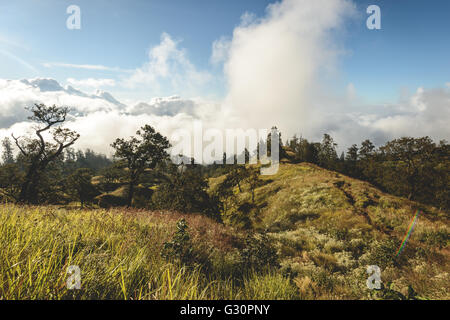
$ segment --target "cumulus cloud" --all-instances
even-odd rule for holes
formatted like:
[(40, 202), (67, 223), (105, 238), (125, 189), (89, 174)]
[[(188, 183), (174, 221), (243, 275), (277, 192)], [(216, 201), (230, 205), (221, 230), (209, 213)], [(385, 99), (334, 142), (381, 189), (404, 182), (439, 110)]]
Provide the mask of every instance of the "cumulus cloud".
[(4, 128), (10, 126), (15, 123), (26, 119), (28, 112), (23, 108), (31, 106), (35, 103), (40, 103), (62, 105), (69, 106), (74, 116), (102, 110), (107, 111), (111, 111), (116, 109), (122, 105), (109, 94), (102, 91), (98, 91), (92, 95), (87, 94), (75, 89), (71, 86), (63, 87), (56, 81), (52, 79), (42, 79), (41, 78), (26, 80), (6, 80), (0, 79), (0, 128)]
[(402, 135), (417, 136), (429, 135), (436, 139), (448, 138), (450, 134), (448, 125), (450, 118), (449, 88), (419, 89), (405, 100), (393, 101), (388, 105), (370, 105), (360, 97), (354, 84), (350, 82), (346, 87), (335, 83), (339, 81), (338, 62), (344, 49), (336, 31), (342, 31), (347, 20), (356, 18), (354, 2), (344, 0), (286, 0), (268, 5), (265, 16), (258, 18), (248, 13), (243, 15), (240, 25), (234, 29), (232, 39), (221, 38), (213, 43), (212, 61), (217, 62), (224, 60), (224, 73), (229, 87), (222, 112), (229, 121), (226, 126), (261, 128), (269, 128), (276, 124), (286, 138), (298, 133), (315, 140), (320, 140), (325, 132), (332, 134), (342, 147), (369, 138), (380, 144)]
[(206, 71), (198, 70), (190, 61), (185, 50), (179, 47), (180, 41), (174, 40), (168, 33), (163, 33), (159, 44), (151, 48), (148, 55), (148, 61), (141, 67), (135, 70), (128, 78), (124, 79), (123, 83), (126, 87), (133, 88), (145, 86), (146, 88), (150, 87), (153, 91), (161, 91), (163, 87), (167, 90), (171, 90), (177, 92), (188, 92), (197, 91), (208, 83), (212, 78), (211, 74)]
[[(413, 136), (423, 136), (428, 135), (435, 139), (448, 139), (450, 136), (450, 88), (443, 87), (430, 89), (418, 88), (415, 94), (412, 95), (409, 101), (401, 103), (393, 108), (392, 115), (381, 117), (372, 122), (371, 126), (376, 129), (389, 133), (392, 137), (396, 137), (408, 135)], [(401, 112), (395, 112), (397, 108)]]
[(212, 45), (212, 54), (210, 60), (212, 64), (218, 64), (223, 62), (227, 60), (230, 48), (231, 42), (227, 37), (222, 37), (219, 39), (214, 41)]
[(225, 103), (236, 123), (241, 126), (261, 127), (266, 128), (276, 125), (289, 135), (302, 128), (306, 130), (315, 124), (310, 121), (317, 117), (317, 109), (321, 101), (317, 98), (325, 94), (326, 88), (321, 82), (324, 73), (334, 69), (334, 64), (338, 55), (336, 48), (337, 44), (332, 41), (331, 32), (341, 28), (344, 20), (353, 14), (354, 8), (351, 2), (344, 0), (320, 0), (316, 1), (296, 0), (285, 0), (268, 6), (264, 17), (257, 19), (246, 14), (241, 25), (235, 28), (229, 47), (228, 58), (224, 65), (224, 73), (227, 78), (229, 91)]

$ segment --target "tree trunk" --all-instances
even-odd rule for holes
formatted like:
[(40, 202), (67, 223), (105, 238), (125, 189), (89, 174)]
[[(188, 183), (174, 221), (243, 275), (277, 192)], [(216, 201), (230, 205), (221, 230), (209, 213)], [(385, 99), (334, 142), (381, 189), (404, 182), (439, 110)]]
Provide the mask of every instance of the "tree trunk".
[(127, 202), (127, 207), (131, 207), (132, 203), (133, 196), (134, 190), (134, 181), (130, 181), (129, 186)]
[[(32, 203), (31, 195), (35, 192), (35, 183), (37, 179), (35, 178), (36, 172), (35, 174), (36, 169), (32, 168), (30, 168), (30, 169), (25, 177), (25, 180), (22, 185), (19, 198), (19, 202), (24, 203)], [(36, 197), (35, 193), (33, 196), (34, 198)]]

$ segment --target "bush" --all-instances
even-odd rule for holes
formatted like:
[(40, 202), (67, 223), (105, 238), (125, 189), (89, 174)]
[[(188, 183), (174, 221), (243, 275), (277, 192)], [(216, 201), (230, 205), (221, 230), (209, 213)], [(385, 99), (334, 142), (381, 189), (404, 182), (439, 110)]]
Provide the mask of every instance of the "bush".
[(191, 264), (193, 259), (193, 251), (192, 247), (191, 238), (187, 230), (188, 226), (184, 218), (183, 218), (178, 221), (176, 226), (177, 230), (174, 235), (170, 242), (165, 242), (161, 254), (163, 257), (169, 260), (174, 259), (179, 261), (184, 264)]
[(214, 200), (207, 194), (208, 185), (208, 181), (200, 174), (192, 170), (187, 170), (184, 172), (173, 172), (164, 183), (158, 186), (152, 197), (153, 206), (157, 209), (163, 209), (172, 210), (189, 213), (194, 213), (198, 212), (220, 221), (220, 216), (218, 207)]
[(248, 230), (252, 228), (252, 222), (251, 217), (256, 209), (255, 205), (249, 202), (244, 202), (238, 206), (238, 208), (230, 213), (225, 214), (228, 223), (229, 223), (235, 227)]
[(319, 252), (315, 253), (317, 254), (311, 255), (311, 258), (315, 264), (322, 267), (327, 270), (331, 272), (335, 272), (340, 271), (340, 268), (338, 264), (337, 260), (333, 255), (325, 253)]
[(98, 205), (102, 208), (109, 208), (117, 206), (125, 206), (126, 204), (126, 199), (122, 197), (117, 196), (110, 194), (103, 194), (99, 196), (98, 195), (95, 199), (97, 200)]
[(434, 247), (438, 247), (440, 249), (444, 248), (449, 245), (448, 244), (450, 240), (449, 234), (446, 230), (440, 229), (442, 230), (424, 232), (421, 236), (421, 237), (420, 241), (426, 243), (426, 244)]
[(390, 266), (394, 266), (397, 267), (401, 265), (405, 262), (405, 257), (403, 251), (403, 255), (396, 256), (396, 253), (399, 247), (400, 242), (395, 239), (388, 239), (377, 243), (370, 249), (368, 257), (368, 261), (370, 264), (377, 265), (383, 269)]
[(275, 267), (279, 267), (279, 259), (277, 253), (275, 249), (272, 245), (270, 240), (266, 233), (263, 233), (252, 236), (250, 234), (245, 240), (244, 247), (241, 253), (241, 261), (245, 269), (251, 269), (259, 271), (266, 268)]

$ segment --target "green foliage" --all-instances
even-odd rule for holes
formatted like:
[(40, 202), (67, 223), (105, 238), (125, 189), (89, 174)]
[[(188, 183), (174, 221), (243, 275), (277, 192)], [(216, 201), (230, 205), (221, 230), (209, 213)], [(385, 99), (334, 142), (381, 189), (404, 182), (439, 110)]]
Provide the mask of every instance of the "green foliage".
[(261, 234), (250, 235), (249, 234), (245, 240), (243, 249), (241, 251), (241, 259), (243, 268), (248, 269), (261, 270), (273, 267), (279, 267), (279, 261), (278, 256), (276, 250), (273, 246), (271, 241), (266, 233), (259, 233)]
[(0, 151), (1, 150), (2, 150), (1, 155), (2, 153), (1, 159), (3, 160), (3, 164), (10, 164), (14, 163), (13, 147), (11, 141), (8, 137), (7, 137), (2, 140)]
[[(33, 114), (29, 119), (37, 124), (34, 130), (38, 138), (34, 139), (29, 137), (25, 138), (21, 137), (16, 138), (12, 135), (15, 141), (17, 147), (20, 151), (20, 161), (26, 172), (19, 196), (19, 201), (22, 202), (35, 204), (42, 201), (39, 197), (39, 189), (42, 190), (43, 174), (49, 165), (60, 159), (64, 150), (74, 144), (80, 136), (74, 131), (61, 127), (61, 124), (66, 121), (66, 117), (69, 111), (68, 107), (47, 106), (43, 104), (36, 104), (28, 109)], [(49, 132), (54, 142), (45, 141), (44, 136), (50, 129), (54, 129)], [(50, 191), (46, 187), (45, 192)], [(47, 185), (52, 187), (52, 184)]]
[(297, 138), (294, 134), (294, 137), (290, 140), (288, 144), (290, 148), (294, 153), (294, 162), (303, 162), (318, 163), (318, 155), (320, 147), (320, 144), (314, 143), (309, 143), (307, 139), (303, 138)]
[(132, 137), (128, 140), (118, 138), (111, 145), (115, 150), (114, 156), (118, 159), (122, 161), (123, 165), (127, 170), (128, 193), (127, 200), (127, 205), (130, 206), (132, 205), (133, 196), (135, 188), (138, 183), (141, 176), (146, 168), (153, 169), (160, 163), (168, 159), (168, 155), (166, 151), (170, 146), (170, 144), (166, 137), (155, 131), (155, 129), (149, 125), (146, 125), (136, 132), (137, 137)]
[(75, 200), (80, 201), (82, 208), (85, 203), (92, 203), (93, 199), (100, 193), (98, 191), (91, 182), (92, 176), (92, 170), (85, 168), (80, 168), (68, 177), (67, 182), (67, 191)]
[(98, 153), (90, 149), (86, 149), (85, 151), (79, 150), (76, 151), (71, 148), (67, 148), (65, 153), (66, 161), (66, 166), (68, 166), (72, 169), (81, 168), (86, 168), (91, 169), (93, 173), (97, 173), (104, 168), (112, 165), (112, 161), (106, 155)]
[(337, 145), (329, 134), (324, 134), (324, 135), (318, 154), (318, 164), (322, 166), (328, 168), (333, 169), (335, 168), (338, 157), (337, 158), (336, 147)]
[(425, 231), (421, 236), (420, 241), (425, 243), (430, 246), (441, 249), (447, 247), (450, 241), (450, 237), (449, 232), (444, 229), (438, 229), (440, 230)]
[(122, 183), (126, 178), (126, 174), (123, 169), (122, 170), (117, 162), (112, 165), (102, 169), (100, 172), (100, 177), (98, 183), (101, 190), (105, 192), (110, 192), (116, 190)]
[(402, 266), (405, 262), (405, 254), (404, 250), (399, 256), (395, 256), (400, 245), (400, 241), (392, 238), (390, 238), (385, 240), (377, 242), (371, 247), (367, 261), (370, 264), (377, 265), (382, 269), (393, 266), (397, 267)]
[(104, 208), (109, 208), (122, 206), (126, 206), (127, 202), (125, 197), (117, 196), (119, 195), (107, 194), (101, 194), (95, 198), (99, 207)]
[(235, 211), (233, 210), (225, 215), (228, 219), (227, 220), (229, 223), (235, 227), (242, 229), (250, 230), (252, 227), (252, 221), (251, 219), (252, 213), (255, 209), (255, 205), (252, 203), (246, 202), (242, 202), (244, 203), (239, 204)]
[(158, 209), (172, 210), (189, 213), (201, 213), (220, 221), (219, 209), (217, 203), (214, 198), (209, 196), (207, 192), (208, 186), (208, 181), (198, 172), (188, 167), (181, 170), (177, 168), (173, 168), (169, 171), (165, 181), (158, 186), (152, 197), (153, 206)]
[(161, 254), (163, 257), (169, 260), (177, 260), (184, 264), (191, 264), (193, 257), (193, 250), (190, 236), (188, 230), (188, 226), (185, 219), (180, 219), (177, 223), (176, 227), (177, 229), (171, 241), (165, 242)]
[(5, 164), (0, 167), (0, 201), (6, 201), (10, 202), (19, 200), (20, 191), (22, 183), (23, 183), (24, 175), (17, 164)]

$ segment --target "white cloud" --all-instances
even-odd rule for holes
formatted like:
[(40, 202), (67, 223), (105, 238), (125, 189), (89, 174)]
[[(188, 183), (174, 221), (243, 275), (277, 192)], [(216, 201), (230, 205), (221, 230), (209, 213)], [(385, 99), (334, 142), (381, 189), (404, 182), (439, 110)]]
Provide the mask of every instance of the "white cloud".
[(156, 93), (164, 89), (165, 91), (169, 90), (173, 93), (178, 92), (197, 92), (210, 81), (212, 80), (211, 74), (205, 71), (200, 71), (190, 62), (184, 49), (179, 47), (179, 41), (174, 40), (168, 33), (161, 34), (161, 42), (149, 50), (148, 61), (142, 67), (135, 70), (131, 76), (125, 79), (123, 83), (126, 87), (133, 88), (145, 86)]
[(93, 79), (95, 78), (82, 79), (78, 80), (73, 78), (69, 78), (65, 81), (71, 85), (82, 87), (91, 87), (96, 88), (108, 86), (106, 87), (113, 87), (117, 84), (116, 83), (114, 79)]
[(44, 79), (38, 78), (27, 80), (6, 80), (0, 79), (0, 128), (6, 128), (17, 122), (23, 121), (27, 118), (28, 112), (23, 108), (31, 106), (35, 103), (41, 103), (61, 105), (66, 105), (71, 107), (73, 114), (84, 114), (96, 111), (103, 110), (111, 111), (119, 107), (112, 98), (103, 92), (98, 92), (94, 95), (88, 95), (69, 86), (64, 88), (56, 81), (52, 79)]
[(116, 67), (110, 67), (102, 65), (79, 64), (62, 63), (56, 62), (55, 62), (48, 62), (41, 64), (45, 67), (49, 68), (58, 67), (71, 68), (80, 69), (91, 70), (104, 71), (125, 72), (130, 72), (130, 70), (123, 69)]
[(390, 138), (402, 136), (430, 136), (436, 140), (445, 139), (450, 139), (450, 88), (440, 88), (428, 89), (418, 88), (415, 94), (410, 97), (409, 102), (400, 104), (396, 109), (403, 110), (399, 113), (394, 110), (393, 115), (382, 117), (374, 121), (371, 125), (374, 128), (390, 134)]
[(202, 120), (213, 125), (220, 104), (199, 99), (183, 99), (177, 96), (154, 98), (147, 102), (142, 102), (135, 105), (126, 105), (117, 100), (107, 92), (97, 90), (95, 94), (88, 94), (68, 86), (63, 88), (56, 80), (38, 78), (26, 80), (8, 80), (0, 79), (0, 139), (13, 133), (17, 136), (27, 134), (32, 124), (26, 120), (30, 114), (24, 107), (39, 103), (71, 106), (71, 113), (66, 125), (80, 133), (81, 137), (74, 147), (82, 149), (89, 148), (110, 155), (111, 151), (110, 144), (118, 137), (127, 137), (135, 134), (136, 130), (145, 124), (150, 124), (166, 136), (170, 136), (174, 130), (181, 128), (191, 128), (194, 120)]
[[(125, 85), (132, 93), (142, 88), (149, 94), (154, 94), (167, 87), (168, 97), (157, 97), (145, 102), (124, 104), (105, 91), (88, 94), (70, 86), (64, 87), (52, 79), (0, 80), (0, 136), (9, 134), (12, 130), (22, 131), (28, 125), (25, 121), (28, 113), (22, 108), (35, 102), (72, 106), (74, 110), (69, 125), (81, 134), (76, 148), (90, 147), (102, 152), (110, 152), (109, 144), (117, 137), (132, 135), (143, 124), (151, 124), (168, 137), (175, 129), (190, 128), (194, 120), (203, 120), (203, 127), (228, 128), (269, 128), (276, 124), (282, 131), (284, 139), (296, 133), (316, 141), (325, 133), (330, 133), (342, 148), (369, 138), (378, 144), (403, 135), (418, 136), (430, 135), (434, 140), (450, 138), (450, 83), (434, 89), (418, 88), (416, 92), (385, 105), (369, 105), (358, 94), (355, 80), (347, 85), (336, 86), (333, 81), (340, 78), (336, 72), (342, 46), (336, 33), (354, 13), (354, 5), (348, 0), (285, 0), (268, 6), (265, 17), (259, 18), (249, 13), (243, 15), (239, 26), (235, 28), (231, 38), (220, 38), (212, 44), (211, 63), (222, 62), (228, 90), (225, 99), (220, 102), (197, 98), (182, 98), (194, 96), (213, 80), (210, 73), (200, 70), (189, 60), (185, 49), (180, 47), (180, 42), (163, 32), (159, 44), (150, 49), (147, 62), (120, 81), (109, 79), (67, 79), (68, 83), (75, 86), (94, 88), (114, 85), (118, 91)], [(123, 70), (103, 66), (48, 63), (49, 68), (54, 66), (97, 70)]]
[(222, 112), (229, 121), (226, 126), (266, 128), (276, 125), (281, 129), (284, 138), (289, 137), (296, 133), (314, 140), (320, 140), (324, 133), (331, 133), (341, 146), (348, 146), (368, 138), (378, 143), (403, 135), (418, 136), (429, 135), (435, 139), (450, 138), (449, 126), (450, 118), (449, 90), (444, 88), (428, 89), (420, 88), (405, 101), (393, 102), (389, 105), (369, 105), (359, 96), (353, 83), (349, 83), (343, 90), (337, 84), (340, 79), (337, 64), (343, 48), (335, 30), (342, 30), (345, 21), (355, 16), (355, 7), (351, 1), (343, 0), (285, 0), (268, 6), (265, 17), (257, 18), (246, 13), (243, 17), (241, 25), (235, 28), (232, 39), (226, 41), (220, 39), (213, 43), (213, 62), (225, 57), (224, 70), (229, 89)]
[(336, 69), (334, 63), (338, 56), (337, 45), (331, 38), (331, 31), (341, 28), (344, 19), (353, 14), (355, 7), (347, 0), (319, 0), (315, 1), (297, 0), (286, 0), (268, 6), (265, 17), (248, 19), (248, 14), (241, 20), (245, 22), (234, 29), (229, 51), (229, 57), (224, 66), (224, 71), (228, 81), (229, 90), (225, 104), (234, 117), (236, 125), (259, 128), (266, 128), (276, 124), (285, 134), (290, 135), (301, 130), (310, 132), (317, 123), (318, 108), (321, 104), (322, 96), (328, 91), (321, 81), (328, 71)]
[(212, 45), (212, 53), (211, 58), (210, 60), (212, 64), (217, 64), (226, 61), (228, 58), (231, 43), (230, 39), (229, 39), (225, 37), (221, 37), (219, 40), (215, 40)]

